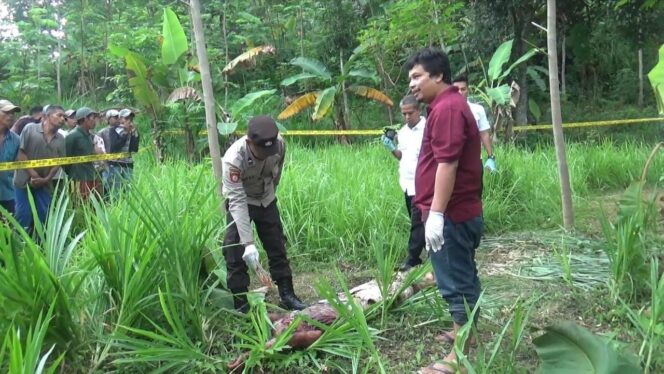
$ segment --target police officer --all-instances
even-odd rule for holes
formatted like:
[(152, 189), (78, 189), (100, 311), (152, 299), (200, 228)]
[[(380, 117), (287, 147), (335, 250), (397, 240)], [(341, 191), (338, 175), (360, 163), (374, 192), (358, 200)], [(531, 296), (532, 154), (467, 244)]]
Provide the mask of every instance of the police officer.
[(277, 283), (282, 307), (291, 310), (300, 310), (306, 307), (294, 293), (291, 270), (286, 252), (285, 239), (275, 194), (281, 176), (285, 155), (285, 144), (273, 119), (267, 116), (257, 116), (249, 121), (247, 134), (232, 144), (223, 157), (223, 191), (226, 198), (227, 220), (228, 225), (223, 243), (223, 252), (227, 267), (227, 285), (233, 294), (235, 308), (245, 313), (249, 308), (246, 295), (250, 283), (247, 264), (258, 264), (259, 256), (252, 233), (251, 221), (255, 223), (258, 235), (267, 253), (272, 279)]

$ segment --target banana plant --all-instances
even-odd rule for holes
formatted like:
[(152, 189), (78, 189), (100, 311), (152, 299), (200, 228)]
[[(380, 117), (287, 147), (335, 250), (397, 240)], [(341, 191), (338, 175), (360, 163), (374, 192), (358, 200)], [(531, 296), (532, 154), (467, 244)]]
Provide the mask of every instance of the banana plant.
[(109, 45), (109, 51), (116, 56), (124, 59), (128, 71), (129, 83), (136, 101), (150, 116), (158, 160), (163, 161), (164, 157), (163, 129), (163, 123), (160, 119), (165, 109), (165, 105), (168, 101), (167, 97), (179, 94), (185, 91), (182, 86), (189, 86), (200, 80), (200, 74), (193, 69), (187, 68), (193, 64), (181, 63), (181, 58), (189, 49), (186, 35), (175, 13), (169, 8), (164, 8), (162, 35), (160, 39), (161, 47), (161, 59), (150, 66), (146, 63), (147, 59), (137, 53), (116, 45)]
[(350, 69), (358, 53), (354, 53), (346, 64), (341, 63), (341, 74), (336, 77), (332, 76), (326, 66), (319, 61), (311, 58), (299, 57), (292, 60), (290, 64), (301, 68), (302, 72), (282, 80), (281, 85), (287, 87), (301, 81), (308, 81), (312, 85), (319, 88), (303, 93), (282, 111), (278, 116), (278, 120), (285, 120), (303, 111), (308, 108), (313, 107), (312, 120), (319, 121), (334, 112), (333, 120), (337, 129), (342, 130), (350, 128), (349, 116), (347, 105), (346, 93), (351, 93), (357, 96), (376, 101), (390, 107), (394, 105), (392, 100), (384, 93), (374, 88), (365, 85), (355, 84), (348, 85), (351, 80), (367, 80), (377, 85), (379, 78), (375, 73), (364, 69)]
[[(531, 49), (521, 56), (506, 68), (505, 67), (509, 60), (512, 53), (513, 39), (502, 43), (494, 53), (489, 63), (488, 69), (484, 73), (484, 78), (474, 87), (474, 93), (490, 108), (495, 120), (493, 128), (495, 135), (503, 123), (509, 123), (512, 118), (510, 106), (515, 106), (518, 101), (519, 89), (518, 85), (514, 81), (509, 85), (506, 81), (513, 69), (525, 62), (535, 55), (539, 51), (536, 49)], [(539, 84), (540, 80), (536, 69), (530, 69), (528, 74)], [(508, 136), (511, 126), (508, 126)]]

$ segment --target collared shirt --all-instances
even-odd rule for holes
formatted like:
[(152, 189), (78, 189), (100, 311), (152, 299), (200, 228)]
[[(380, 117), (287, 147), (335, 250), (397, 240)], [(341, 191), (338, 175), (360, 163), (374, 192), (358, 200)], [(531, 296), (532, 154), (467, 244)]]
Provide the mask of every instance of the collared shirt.
[[(29, 160), (34, 160), (56, 158), (65, 156), (65, 140), (63, 136), (56, 132), (49, 143), (46, 139), (42, 123), (38, 124), (34, 123), (26, 126), (23, 130), (20, 137), (20, 148), (26, 155)], [(30, 178), (26, 170), (17, 170), (14, 177), (14, 187), (25, 188)], [(33, 168), (40, 177), (46, 177), (49, 173), (52, 167)]]
[(236, 225), (242, 245), (253, 241), (253, 237), (248, 210), (248, 205), (261, 206), (266, 207), (275, 200), (276, 188), (280, 180), (284, 162), (286, 148), (283, 138), (279, 135), (280, 152), (263, 160), (254, 159), (246, 142), (247, 136), (245, 135), (230, 146), (222, 158), (223, 170), (223, 193), (228, 202), (228, 209)]
[[(0, 162), (12, 162), (16, 160), (20, 144), (20, 137), (8, 129), (4, 130), (4, 139), (0, 144)], [(0, 201), (14, 200), (14, 188), (12, 180), (14, 175), (14, 171), (2, 171), (0, 174)]]
[(480, 142), (479, 131), (473, 115), (464, 97), (458, 93), (458, 87), (451, 86), (442, 92), (431, 102), (416, 172), (416, 192), (415, 203), (422, 212), (424, 221), (430, 211), (435, 189), (436, 172), (440, 163), (449, 163), (457, 161), (456, 176), (451, 196), (444, 213), (446, 218), (455, 223), (466, 221), (482, 214), (481, 189), (482, 167), (480, 156)]
[[(95, 153), (92, 137), (93, 135), (85, 132), (85, 130), (79, 126), (78, 126), (71, 130), (65, 138), (66, 150), (67, 156), (83, 156), (94, 155)], [(87, 163), (73, 164), (65, 166), (65, 170), (67, 174), (71, 179), (79, 181), (89, 181), (97, 179), (96, 171), (92, 162)]]
[(401, 157), (399, 161), (399, 182), (402, 190), (409, 196), (415, 196), (415, 173), (423, 137), (426, 119), (421, 116), (419, 121), (412, 129), (406, 124), (398, 131), (397, 138), (398, 145), (397, 149), (401, 152)]
[(473, 103), (468, 100), (468, 105), (469, 105), (475, 119), (477, 123), (478, 128), (480, 132), (487, 131), (491, 128), (489, 123), (487, 117), (484, 107), (478, 104)]

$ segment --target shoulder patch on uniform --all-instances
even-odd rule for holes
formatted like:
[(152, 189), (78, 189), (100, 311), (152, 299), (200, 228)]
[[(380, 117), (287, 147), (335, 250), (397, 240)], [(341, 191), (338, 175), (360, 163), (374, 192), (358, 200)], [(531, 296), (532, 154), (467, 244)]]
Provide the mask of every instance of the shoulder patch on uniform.
[(239, 182), (241, 173), (240, 169), (236, 168), (238, 167), (231, 166), (229, 169), (229, 178), (231, 181), (231, 182), (235, 183)]

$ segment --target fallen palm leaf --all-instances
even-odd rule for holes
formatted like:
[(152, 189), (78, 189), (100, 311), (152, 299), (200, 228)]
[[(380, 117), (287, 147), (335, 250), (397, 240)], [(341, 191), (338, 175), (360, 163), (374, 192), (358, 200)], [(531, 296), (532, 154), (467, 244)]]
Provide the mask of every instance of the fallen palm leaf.
[(181, 87), (177, 88), (171, 93), (167, 99), (167, 104), (171, 104), (178, 101), (185, 100), (191, 100), (200, 101), (201, 97), (200, 96), (193, 87)]
[(349, 86), (348, 90), (359, 96), (365, 97), (379, 102), (391, 107), (393, 106), (392, 100), (386, 95), (380, 91), (376, 89), (365, 86)]
[(303, 110), (315, 104), (318, 96), (318, 92), (311, 92), (301, 96), (296, 99), (278, 115), (277, 120), (284, 120), (289, 118), (299, 113)]
[(261, 54), (275, 54), (276, 50), (273, 46), (269, 45), (263, 45), (265, 46), (256, 47), (249, 50), (245, 52), (238, 56), (227, 64), (222, 71), (222, 73), (227, 74), (232, 73), (237, 66), (241, 66), (246, 67), (255, 65), (257, 56)]

